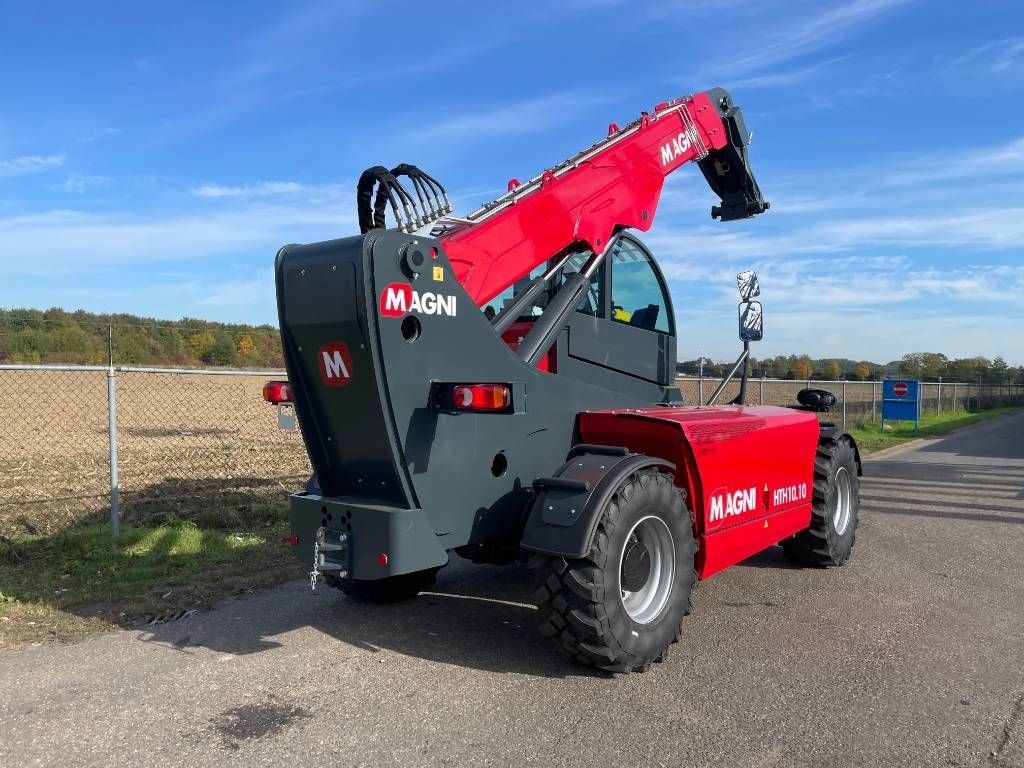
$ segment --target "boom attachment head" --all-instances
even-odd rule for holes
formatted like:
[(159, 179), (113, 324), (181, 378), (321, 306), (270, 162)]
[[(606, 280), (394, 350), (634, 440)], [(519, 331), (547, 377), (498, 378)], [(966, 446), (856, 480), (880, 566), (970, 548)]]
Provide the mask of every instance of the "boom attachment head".
[(719, 113), (725, 128), (727, 141), (723, 147), (712, 151), (704, 158), (698, 161), (698, 165), (713, 191), (722, 199), (722, 205), (711, 207), (711, 218), (727, 221), (752, 217), (769, 209), (770, 204), (764, 200), (749, 164), (747, 154), (752, 134), (746, 128), (741, 109), (733, 104), (729, 95), (724, 89), (714, 88), (705, 92)]

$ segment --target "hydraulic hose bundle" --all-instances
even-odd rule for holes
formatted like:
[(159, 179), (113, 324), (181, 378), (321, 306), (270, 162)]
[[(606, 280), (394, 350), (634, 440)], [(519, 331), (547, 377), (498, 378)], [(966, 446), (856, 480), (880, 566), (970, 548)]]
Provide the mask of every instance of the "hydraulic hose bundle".
[[(412, 165), (403, 163), (390, 170), (383, 166), (374, 166), (362, 172), (357, 187), (357, 206), (360, 230), (364, 234), (371, 229), (385, 227), (385, 212), (389, 203), (398, 229), (410, 233), (439, 219), (453, 210), (443, 186), (434, 178)], [(418, 203), (414, 200), (398, 180), (398, 176), (405, 176), (411, 181)], [(399, 203), (405, 215), (404, 221), (399, 209)], [(374, 186), (377, 192), (374, 198)]]

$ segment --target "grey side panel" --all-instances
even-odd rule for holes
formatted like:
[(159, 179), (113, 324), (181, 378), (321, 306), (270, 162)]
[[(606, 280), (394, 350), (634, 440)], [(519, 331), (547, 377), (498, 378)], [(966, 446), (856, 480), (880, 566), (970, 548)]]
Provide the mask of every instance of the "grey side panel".
[[(410, 491), (396, 465), (394, 437), (370, 338), (363, 283), (364, 238), (357, 237), (306, 246), (294, 246), (282, 250), (277, 262), (277, 286), (285, 362), (294, 391), (300, 426), (322, 492), (329, 496), (346, 496), (401, 506), (410, 505)], [(320, 357), (325, 346), (344, 344), (349, 354), (350, 380), (344, 386), (330, 387), (324, 385)]]
[[(571, 367), (583, 363), (607, 368), (618, 373), (637, 377), (662, 386), (669, 384), (674, 377), (676, 338), (668, 334), (645, 330), (611, 320), (597, 318), (578, 312), (570, 318), (568, 338), (568, 355)], [(560, 367), (560, 372), (567, 372)]]
[[(442, 566), (448, 562), (447, 553), (439, 544), (423, 510), (357, 503), (346, 499), (327, 498), (309, 494), (295, 494), (290, 497), (290, 515), (291, 531), (299, 537), (297, 556), (312, 567), (314, 535), (319, 527), (326, 528), (328, 541), (337, 542), (341, 534), (345, 534), (348, 545), (343, 551), (326, 553), (328, 559), (342, 563), (352, 578), (370, 580)], [(382, 565), (378, 557), (382, 552), (387, 554), (387, 563)]]
[[(430, 269), (411, 283), (417, 292), (454, 297), (456, 315), (416, 314), (422, 330), (413, 343), (401, 336), (402, 317), (378, 317), (382, 372), (402, 449), (401, 462), (409, 471), (419, 506), (425, 511), (445, 547), (517, 536), (524, 522), (531, 484), (536, 477), (551, 474), (575, 442), (576, 418), (578, 411), (658, 402), (664, 398), (664, 387), (620, 374), (595, 383), (585, 373), (577, 378), (565, 370), (553, 376), (525, 364), (495, 333), (491, 325), (455, 279), (440, 242), (419, 239), (417, 247), (438, 247), (436, 264), (444, 279), (433, 281)], [(450, 412), (433, 407), (430, 396), (432, 382), (510, 383), (524, 398), (514, 404), (515, 413), (501, 414)], [(401, 270), (396, 254), (415, 238), (386, 231), (373, 245), (374, 296), (392, 282), (410, 282)], [(491, 468), (498, 453), (503, 454), (507, 470), (496, 477)]]

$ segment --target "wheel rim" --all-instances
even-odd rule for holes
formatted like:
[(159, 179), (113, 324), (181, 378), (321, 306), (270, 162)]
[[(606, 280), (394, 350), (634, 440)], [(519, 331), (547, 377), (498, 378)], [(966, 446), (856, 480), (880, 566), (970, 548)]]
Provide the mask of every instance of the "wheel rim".
[(840, 467), (835, 476), (835, 491), (832, 511), (834, 528), (838, 534), (842, 535), (849, 526), (851, 515), (851, 504), (852, 492), (850, 475), (845, 467)]
[(675, 565), (675, 550), (673, 537), (665, 522), (656, 516), (647, 516), (638, 521), (627, 535), (620, 558), (620, 595), (623, 606), (628, 616), (637, 624), (647, 624), (656, 619), (668, 603), (673, 589)]

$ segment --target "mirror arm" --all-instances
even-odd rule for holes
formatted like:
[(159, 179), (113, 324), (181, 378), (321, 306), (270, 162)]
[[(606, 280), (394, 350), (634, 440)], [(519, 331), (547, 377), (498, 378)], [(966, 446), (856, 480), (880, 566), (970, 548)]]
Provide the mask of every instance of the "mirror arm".
[(744, 347), (743, 353), (748, 359), (744, 361), (742, 371), (740, 382), (740, 389), (738, 395), (730, 404), (737, 405), (744, 405), (745, 403), (749, 371), (749, 367), (748, 363), (749, 357), (749, 341), (743, 341)]
[(744, 341), (744, 348), (733, 367), (712, 394), (707, 405), (713, 405), (729, 383), (733, 378), (741, 365), (744, 365), (744, 373), (741, 382), (741, 395), (744, 394), (746, 375), (746, 368), (745, 364), (749, 356), (749, 342)]

